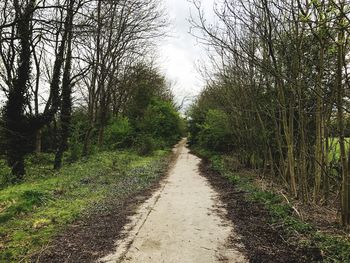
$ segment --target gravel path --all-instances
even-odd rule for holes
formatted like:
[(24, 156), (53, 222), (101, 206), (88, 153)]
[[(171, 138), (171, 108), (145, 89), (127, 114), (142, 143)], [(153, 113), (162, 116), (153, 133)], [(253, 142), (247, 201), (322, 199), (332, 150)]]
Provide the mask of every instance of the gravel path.
[(184, 140), (177, 147), (178, 157), (168, 176), (163, 182), (161, 188), (156, 192), (143, 204), (132, 218), (130, 223), (124, 227), (125, 238), (117, 242), (115, 252), (99, 260), (101, 262), (144, 262), (188, 263), (201, 262), (247, 262), (243, 254), (236, 249), (228, 248), (227, 241), (234, 230), (231, 222), (227, 220), (222, 215), (227, 212), (218, 199), (217, 194), (211, 187), (205, 178), (199, 174), (198, 167), (200, 159), (189, 153)]

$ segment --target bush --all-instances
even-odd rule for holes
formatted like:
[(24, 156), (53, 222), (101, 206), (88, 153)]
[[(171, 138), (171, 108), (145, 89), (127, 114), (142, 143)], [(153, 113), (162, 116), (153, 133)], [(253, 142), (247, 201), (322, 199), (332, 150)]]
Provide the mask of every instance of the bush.
[(146, 110), (143, 120), (139, 127), (143, 132), (152, 136), (156, 140), (165, 142), (169, 145), (176, 143), (179, 138), (184, 134), (184, 129), (185, 127), (184, 122), (181, 118), (179, 114), (171, 103), (162, 100), (154, 99), (151, 103)]
[(228, 117), (226, 113), (220, 110), (208, 110), (205, 118), (205, 122), (201, 125), (201, 129), (198, 135), (200, 145), (211, 150), (218, 151), (228, 151), (230, 147), (229, 146), (233, 140), (232, 141), (232, 137), (229, 125)]
[(225, 168), (225, 165), (223, 160), (221, 156), (219, 155), (213, 155), (210, 157), (211, 167), (212, 169), (220, 173), (224, 172)]
[(69, 162), (73, 162), (78, 161), (82, 154), (82, 150), (83, 146), (81, 140), (82, 132), (80, 123), (78, 123), (73, 127), (71, 135), (69, 139), (69, 149), (67, 159)]
[(112, 119), (111, 123), (106, 127), (105, 138), (105, 145), (110, 149), (114, 149), (127, 147), (131, 145), (133, 129), (127, 117), (119, 117)]
[(43, 165), (41, 166), (48, 165), (53, 165), (53, 158), (52, 154), (48, 153), (41, 152), (39, 153), (33, 153), (28, 155), (26, 159), (26, 164), (27, 166), (38, 165)]
[(149, 135), (147, 134), (146, 134), (139, 136), (136, 140), (136, 146), (137, 152), (141, 155), (148, 155), (152, 154), (157, 147), (157, 144), (155, 140)]
[(11, 183), (11, 170), (6, 163), (6, 161), (0, 159), (0, 188), (1, 188), (5, 186), (10, 183)]

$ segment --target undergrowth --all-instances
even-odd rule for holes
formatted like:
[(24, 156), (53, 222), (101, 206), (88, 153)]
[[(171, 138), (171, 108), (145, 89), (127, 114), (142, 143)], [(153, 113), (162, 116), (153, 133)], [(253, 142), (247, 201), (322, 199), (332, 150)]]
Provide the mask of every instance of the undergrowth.
[(336, 263), (350, 262), (350, 240), (344, 236), (340, 236), (322, 233), (317, 230), (312, 224), (303, 221), (294, 215), (292, 205), (285, 200), (280, 194), (269, 191), (262, 190), (254, 183), (253, 174), (242, 169), (236, 169), (236, 167), (230, 167), (226, 161), (227, 157), (207, 150), (194, 148), (194, 151), (199, 155), (209, 160), (211, 169), (226, 177), (229, 181), (242, 191), (246, 192), (246, 199), (261, 203), (269, 212), (271, 225), (278, 227), (282, 227), (286, 234), (285, 238), (291, 242), (296, 242), (293, 237), (297, 236), (301, 237), (297, 245), (302, 248), (318, 248), (321, 252), (323, 258), (322, 262), (331, 263)]
[(49, 156), (45, 156), (39, 161), (34, 158), (26, 161), (29, 163), (26, 181), (20, 184), (7, 186), (0, 190), (0, 262), (16, 262), (29, 260), (31, 254), (43, 249), (53, 237), (67, 225), (94, 207), (98, 206), (101, 201), (109, 197), (116, 199), (145, 188), (166, 170), (168, 151), (156, 151), (152, 155), (142, 157), (133, 152), (127, 151), (104, 152), (93, 155), (88, 159), (64, 166), (60, 172), (56, 172), (51, 169), (51, 161)]

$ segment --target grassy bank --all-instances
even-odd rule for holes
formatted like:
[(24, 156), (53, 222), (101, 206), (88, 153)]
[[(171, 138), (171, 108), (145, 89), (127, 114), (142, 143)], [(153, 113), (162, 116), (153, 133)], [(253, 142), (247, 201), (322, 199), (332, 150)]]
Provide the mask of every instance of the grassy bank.
[(51, 169), (51, 165), (49, 156), (46, 162), (42, 160), (36, 160), (40, 157), (33, 157), (28, 168), (28, 175), (23, 183), (6, 187), (0, 190), (0, 262), (14, 262), (25, 261), (34, 253), (42, 248), (59, 232), (68, 224), (88, 212), (92, 207), (97, 205), (105, 199), (110, 198), (122, 198), (146, 187), (162, 175), (167, 168), (169, 151), (156, 151), (152, 156), (142, 157), (131, 151), (121, 151), (119, 152), (103, 152), (92, 156), (87, 160), (64, 166), (60, 172), (56, 172)]
[(269, 216), (268, 220), (270, 225), (276, 228), (280, 228), (284, 234), (283, 238), (289, 243), (302, 249), (314, 250), (316, 254), (320, 255), (319, 261), (326, 262), (350, 262), (350, 239), (345, 234), (341, 234), (341, 231), (327, 232), (321, 231), (310, 222), (305, 222), (298, 216), (292, 201), (287, 201), (286, 197), (279, 193), (269, 190), (263, 189), (261, 185), (257, 183), (256, 178), (258, 177), (255, 171), (250, 171), (240, 168), (232, 157), (213, 153), (202, 149), (193, 150), (199, 155), (209, 160), (211, 169), (227, 179), (231, 183), (240, 191), (245, 193), (244, 198), (250, 202), (257, 202), (263, 205), (268, 212)]

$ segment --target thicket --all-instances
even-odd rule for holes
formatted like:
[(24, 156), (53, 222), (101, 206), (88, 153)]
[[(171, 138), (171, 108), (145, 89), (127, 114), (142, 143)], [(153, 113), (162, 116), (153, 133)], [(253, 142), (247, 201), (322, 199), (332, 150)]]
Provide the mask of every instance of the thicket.
[(42, 248), (66, 226), (86, 213), (91, 215), (92, 210), (107, 212), (106, 200), (111, 199), (116, 204), (147, 187), (160, 177), (167, 168), (169, 149), (183, 134), (185, 126), (177, 110), (169, 84), (154, 64), (149, 54), (154, 52), (155, 45), (164, 35), (168, 24), (166, 16), (158, 0), (46, 0), (42, 1), (28, 0), (0, 0), (0, 135), (0, 262), (17, 262), (28, 261), (33, 254)]
[(245, 166), (259, 169), (284, 185), (291, 195), (307, 203), (327, 204), (331, 197), (341, 196), (339, 206), (343, 225), (350, 225), (350, 189), (349, 154), (347, 148), (347, 138), (349, 127), (349, 102), (350, 8), (349, 1), (341, 0), (324, 1), (282, 0), (238, 0), (234, 1), (218, 1), (214, 9), (214, 23), (209, 23), (199, 1), (192, 1), (198, 16), (192, 18), (192, 31), (203, 44), (207, 45), (215, 71), (203, 70), (207, 79), (207, 86), (189, 111), (191, 142), (214, 151), (231, 152)]

